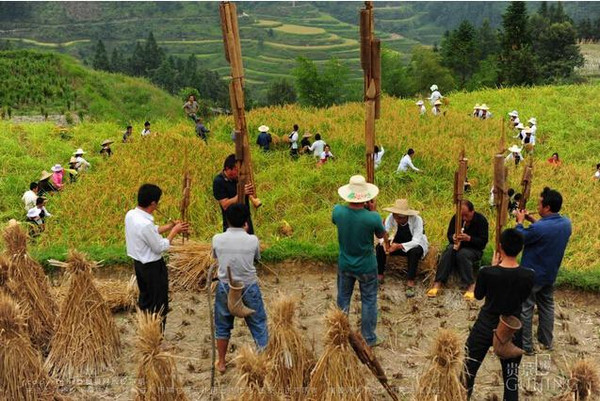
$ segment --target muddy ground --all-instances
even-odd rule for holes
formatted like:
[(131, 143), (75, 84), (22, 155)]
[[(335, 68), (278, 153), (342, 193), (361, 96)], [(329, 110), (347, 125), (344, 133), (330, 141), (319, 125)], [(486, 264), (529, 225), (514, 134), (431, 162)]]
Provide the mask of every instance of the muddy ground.
[[(407, 299), (404, 294), (404, 281), (401, 276), (389, 275), (380, 291), (378, 332), (386, 338), (384, 345), (376, 349), (376, 353), (386, 371), (392, 386), (397, 389), (400, 399), (411, 401), (417, 379), (427, 366), (426, 356), (433, 337), (441, 327), (455, 329), (465, 341), (469, 328), (474, 322), (481, 303), (467, 304), (458, 289), (446, 290), (439, 298), (431, 300), (425, 297), (426, 285), (420, 284), (415, 298)], [(548, 400), (559, 393), (568, 375), (568, 366), (578, 358), (587, 357), (600, 364), (600, 300), (597, 295), (561, 289), (556, 296), (555, 351), (523, 357), (520, 376), (521, 400)], [(167, 323), (166, 340), (175, 347), (172, 352), (186, 393), (191, 400), (207, 400), (210, 383), (211, 351), (206, 293), (174, 292)], [(323, 347), (322, 340), (324, 332), (322, 317), (336, 297), (335, 266), (289, 262), (260, 268), (260, 284), (267, 307), (280, 291), (299, 298), (299, 321), (307, 341), (319, 354)], [(62, 388), (77, 400), (131, 400), (137, 367), (137, 358), (135, 348), (135, 320), (132, 312), (115, 314), (121, 335), (122, 353), (113, 370), (99, 377), (79, 379)], [(492, 394), (502, 396), (500, 361), (489, 352), (477, 377), (474, 400), (484, 400)], [(237, 349), (244, 344), (253, 342), (244, 321), (238, 320), (232, 335), (228, 362), (232, 360)], [(226, 399), (235, 389), (237, 379), (235, 367), (229, 364), (227, 373), (217, 376), (216, 385), (222, 399)], [(388, 399), (377, 381), (369, 376), (368, 383), (376, 399)], [(356, 325), (359, 314), (359, 296), (354, 296), (351, 308), (351, 322)], [(126, 281), (132, 272), (120, 269), (118, 275)]]

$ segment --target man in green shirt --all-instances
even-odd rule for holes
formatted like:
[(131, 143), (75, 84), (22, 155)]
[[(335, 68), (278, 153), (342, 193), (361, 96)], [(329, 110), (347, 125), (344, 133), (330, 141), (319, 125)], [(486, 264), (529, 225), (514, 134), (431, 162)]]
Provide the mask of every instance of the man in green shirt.
[(362, 309), (361, 314), (361, 332), (369, 346), (376, 346), (381, 344), (382, 340), (377, 338), (375, 332), (377, 321), (377, 292), (378, 288), (377, 271), (377, 263), (374, 247), (373, 235), (382, 238), (387, 236), (381, 217), (375, 211), (375, 204), (374, 199), (380, 190), (374, 185), (367, 183), (363, 176), (355, 175), (350, 178), (349, 184), (343, 186), (338, 189), (338, 193), (348, 204), (335, 206), (332, 215), (332, 221), (337, 226), (339, 247), (337, 286), (338, 295), (337, 300), (338, 307), (348, 313), (355, 282), (358, 281), (361, 294)]

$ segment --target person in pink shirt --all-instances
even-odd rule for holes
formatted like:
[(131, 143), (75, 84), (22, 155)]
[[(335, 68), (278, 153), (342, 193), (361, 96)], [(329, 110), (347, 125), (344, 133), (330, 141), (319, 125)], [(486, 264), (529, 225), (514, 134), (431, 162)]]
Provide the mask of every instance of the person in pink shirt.
[(50, 169), (54, 172), (53, 173), (51, 178), (54, 185), (58, 190), (62, 190), (63, 186), (64, 186), (63, 181), (64, 170), (60, 164), (57, 164)]

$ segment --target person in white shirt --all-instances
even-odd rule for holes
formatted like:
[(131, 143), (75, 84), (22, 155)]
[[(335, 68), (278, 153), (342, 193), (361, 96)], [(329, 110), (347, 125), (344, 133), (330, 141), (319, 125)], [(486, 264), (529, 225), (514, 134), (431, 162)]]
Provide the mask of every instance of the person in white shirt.
[(320, 158), (321, 154), (323, 153), (324, 147), (326, 144), (321, 138), (321, 136), (318, 132), (315, 136), (315, 141), (312, 145), (308, 147), (308, 150), (312, 152), (314, 157)]
[(23, 194), (22, 199), (23, 202), (25, 206), (25, 210), (28, 211), (36, 206), (36, 202), (38, 197), (38, 192), (39, 188), (37, 182), (31, 182), (29, 187), (30, 189)]
[(324, 150), (321, 155), (319, 163), (323, 164), (330, 159), (334, 159), (335, 158), (333, 154), (331, 153), (330, 146), (326, 144), (324, 147)]
[(151, 133), (150, 125), (151, 125), (149, 121), (146, 121), (144, 124), (144, 128), (141, 133), (141, 136), (144, 137), (150, 135)]
[(489, 108), (486, 104), (482, 104), (480, 107), (480, 113), (479, 118), (482, 119), (486, 119), (491, 118), (491, 113), (489, 112)]
[[(144, 184), (139, 188), (137, 198), (138, 207), (128, 211), (125, 217), (125, 232), (127, 255), (133, 259), (139, 292), (138, 304), (140, 309), (152, 313), (160, 313), (162, 317), (162, 328), (164, 332), (166, 321), (166, 316), (168, 312), (168, 274), (166, 264), (161, 254), (168, 250), (173, 239), (180, 233), (186, 233), (189, 227), (188, 223), (177, 221), (172, 221), (160, 227), (154, 224), (153, 213), (157, 210), (162, 191), (158, 186), (151, 184)], [(167, 238), (163, 238), (161, 234), (169, 232)]]
[(297, 158), (298, 156), (298, 142), (299, 136), (298, 132), (299, 128), (297, 124), (296, 123), (293, 127), (293, 131), (290, 133), (288, 137), (290, 142), (290, 154), (293, 158)]
[(480, 117), (480, 104), (476, 104), (473, 109), (473, 111), (472, 116), (478, 118)]
[(91, 167), (91, 164), (84, 159), (82, 155), (86, 153), (80, 148), (78, 148), (73, 154), (76, 160), (75, 168), (77, 172), (84, 171)]
[(511, 153), (505, 158), (505, 164), (509, 164), (510, 162), (514, 161), (516, 167), (522, 159), (521, 148), (520, 149), (517, 145), (513, 145), (507, 150)]
[(443, 97), (439, 91), (438, 88), (439, 87), (435, 84), (430, 87), (431, 93), (432, 91), (430, 98), (429, 98), (431, 105), (435, 105), (436, 100), (437, 101)]
[(518, 112), (515, 110), (512, 111), (508, 113), (508, 114), (510, 118), (510, 122), (513, 126), (517, 126), (520, 122), (520, 120), (518, 116)]
[(383, 156), (385, 152), (383, 146), (379, 147), (380, 146), (375, 146), (374, 149), (374, 168), (377, 169), (379, 168), (382, 161)]
[(426, 107), (424, 106), (424, 102), (421, 100), (420, 100), (415, 104), (418, 106), (420, 115), (425, 115), (426, 113)]
[(443, 114), (440, 108), (440, 107), (442, 103), (440, 100), (438, 100), (434, 103), (434, 107), (432, 109), (432, 113), (433, 115), (438, 116)]
[(38, 231), (44, 231), (45, 227), (45, 218), (53, 216), (45, 208), (46, 199), (42, 197), (38, 197), (36, 200), (35, 206), (29, 210), (28, 209), (27, 216), (27, 220), (37, 225), (41, 229)]
[(594, 174), (593, 179), (597, 181), (600, 180), (600, 164), (599, 162), (596, 166), (596, 172)]
[(536, 118), (533, 117), (528, 120), (528, 124), (531, 130), (531, 135), (534, 139), (532, 140), (536, 141), (535, 140), (537, 129), (537, 122)]
[(522, 141), (525, 137), (525, 133), (524, 135), (523, 131), (525, 128), (523, 124), (522, 123), (518, 123), (515, 127), (515, 130), (517, 133), (518, 134), (513, 137)]
[(404, 155), (399, 164), (397, 170), (397, 172), (403, 172), (408, 171), (409, 167), (413, 170), (418, 172), (422, 170), (416, 168), (412, 162), (412, 158), (415, 153), (415, 151), (411, 148), (409, 148), (406, 155)]

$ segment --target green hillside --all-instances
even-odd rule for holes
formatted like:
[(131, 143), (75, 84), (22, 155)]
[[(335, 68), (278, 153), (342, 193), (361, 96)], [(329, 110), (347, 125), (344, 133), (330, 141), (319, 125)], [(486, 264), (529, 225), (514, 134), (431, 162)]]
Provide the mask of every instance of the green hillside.
[(20, 50), (0, 52), (0, 80), (2, 87), (0, 94), (0, 110), (5, 119), (12, 115), (37, 115), (70, 113), (87, 119), (116, 121), (123, 123), (133, 120), (164, 118), (173, 118), (179, 116), (181, 105), (180, 101), (141, 79), (137, 79), (118, 74), (112, 74), (95, 71), (83, 66), (76, 60), (71, 57), (54, 53), (44, 53)]

